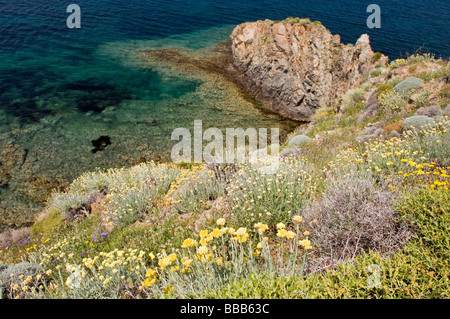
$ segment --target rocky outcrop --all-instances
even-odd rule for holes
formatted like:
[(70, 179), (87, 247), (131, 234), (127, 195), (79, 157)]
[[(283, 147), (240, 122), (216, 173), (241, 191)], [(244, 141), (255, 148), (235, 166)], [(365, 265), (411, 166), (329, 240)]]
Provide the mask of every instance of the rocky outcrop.
[[(287, 23), (267, 20), (241, 24), (234, 29), (231, 35), (234, 67), (241, 73), (237, 76), (238, 81), (267, 108), (284, 116), (299, 121), (309, 121), (317, 108), (325, 106), (331, 106), (339, 95), (357, 86), (362, 78), (367, 75), (374, 66), (373, 57), (374, 53), (371, 49), (368, 35), (362, 35), (355, 45), (345, 45), (341, 43), (339, 35), (333, 35), (319, 23)], [(376, 63), (386, 64), (388, 58), (383, 56)]]

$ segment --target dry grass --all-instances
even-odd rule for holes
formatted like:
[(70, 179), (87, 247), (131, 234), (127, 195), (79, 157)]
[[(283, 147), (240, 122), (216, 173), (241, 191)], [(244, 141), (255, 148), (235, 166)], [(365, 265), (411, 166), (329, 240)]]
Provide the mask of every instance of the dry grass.
[(395, 251), (403, 245), (403, 240), (410, 236), (410, 231), (405, 225), (397, 222), (398, 216), (394, 209), (396, 195), (381, 183), (377, 182), (368, 172), (349, 172), (346, 174), (342, 173), (329, 178), (325, 192), (322, 198), (308, 206), (303, 213), (306, 222), (309, 226), (314, 245), (319, 248), (317, 252), (320, 256), (316, 258), (312, 267), (316, 270), (354, 258), (362, 252), (372, 250), (385, 255)]

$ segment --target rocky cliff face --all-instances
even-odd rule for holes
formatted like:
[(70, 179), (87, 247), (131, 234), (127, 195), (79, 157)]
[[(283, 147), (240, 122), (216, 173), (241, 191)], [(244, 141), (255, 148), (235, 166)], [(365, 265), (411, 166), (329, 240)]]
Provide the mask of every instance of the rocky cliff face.
[[(336, 97), (357, 85), (362, 78), (367, 75), (373, 67), (372, 57), (374, 53), (371, 49), (368, 35), (362, 35), (355, 45), (345, 45), (341, 43), (339, 35), (333, 35), (319, 23), (276, 23), (269, 20), (241, 24), (236, 27), (231, 35), (234, 67), (239, 71), (238, 80), (255, 98), (263, 103), (265, 107), (286, 117), (300, 121), (308, 121), (318, 107), (331, 106), (334, 102)], [(382, 56), (378, 63), (387, 63), (387, 58)]]

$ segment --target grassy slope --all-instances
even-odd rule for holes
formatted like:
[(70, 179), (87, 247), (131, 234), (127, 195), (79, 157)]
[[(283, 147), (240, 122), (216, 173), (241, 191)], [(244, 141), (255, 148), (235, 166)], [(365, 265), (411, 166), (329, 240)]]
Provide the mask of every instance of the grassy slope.
[[(450, 141), (448, 120), (420, 135), (405, 135), (401, 140), (379, 141), (363, 144), (354, 142), (368, 123), (379, 122), (388, 135), (392, 130), (402, 131), (402, 119), (415, 113), (418, 107), (433, 104), (443, 108), (448, 104), (449, 86), (443, 78), (450, 75), (445, 61), (435, 60), (428, 56), (413, 56), (406, 60), (397, 60), (386, 66), (379, 65), (359, 88), (348, 92), (333, 108), (325, 108), (317, 111), (315, 120), (305, 133), (315, 140), (298, 150), (295, 157), (282, 166), (280, 175), (272, 179), (258, 175), (248, 167), (240, 171), (245, 178), (236, 177), (233, 166), (221, 171), (211, 171), (200, 165), (166, 165), (145, 164), (126, 170), (113, 170), (85, 174), (74, 182), (66, 193), (55, 194), (31, 231), (31, 237), (27, 243), (15, 242), (0, 250), (2, 264), (13, 264), (24, 260), (42, 265), (46, 274), (33, 281), (38, 291), (30, 293), (30, 282), (7, 282), (5, 296), (58, 298), (127, 297), (282, 298), (406, 298), (448, 298), (450, 289), (447, 275), (450, 271), (448, 247), (449, 215), (448, 174)], [(345, 171), (368, 171), (377, 180), (386, 180), (392, 191), (399, 195), (395, 211), (416, 230), (414, 237), (398, 252), (373, 251), (361, 252), (345, 263), (317, 274), (304, 274), (300, 258), (295, 265), (282, 267), (277, 262), (271, 272), (267, 259), (255, 246), (260, 239), (252, 226), (259, 222), (268, 225), (267, 238), (271, 254), (287, 258), (280, 247), (288, 248), (274, 226), (281, 221), (296, 234), (295, 240), (311, 239), (313, 250), (301, 249), (299, 254), (321, 254), (314, 246), (314, 233), (305, 236), (302, 231), (309, 229), (307, 224), (299, 230), (292, 217), (302, 213), (304, 207), (322, 197), (330, 181), (330, 174), (335, 177)], [(229, 255), (230, 261), (241, 268), (231, 267), (226, 272), (215, 268), (221, 261), (212, 260), (209, 268), (198, 271), (203, 265), (194, 261), (190, 269), (181, 259), (188, 252), (174, 250), (178, 260), (166, 260), (173, 249), (180, 249), (184, 240), (189, 237), (207, 241), (212, 256), (217, 256), (221, 248), (236, 249), (237, 255)], [(227, 239), (234, 238), (234, 242), (255, 242), (247, 256), (240, 247), (220, 240), (223, 236), (197, 234), (200, 229), (214, 229), (217, 218), (225, 218), (228, 227), (244, 227), (249, 238), (244, 240), (235, 232), (228, 232)], [(377, 87), (388, 95), (378, 94), (385, 110), (377, 116), (357, 121), (369, 92)], [(426, 83), (422, 89), (399, 98), (392, 95), (392, 86), (409, 76), (421, 77)], [(66, 280), (78, 271), (67, 268), (67, 264), (80, 266), (93, 283), (73, 290)], [(104, 261), (102, 268), (89, 268), (89, 258)], [(189, 289), (183, 284), (186, 273), (196, 287)], [(412, 94), (421, 96), (413, 103), (408, 103)], [(111, 267), (113, 255), (121, 264)], [(211, 272), (221, 275), (213, 280), (209, 277)], [(375, 286), (368, 284), (374, 278)]]

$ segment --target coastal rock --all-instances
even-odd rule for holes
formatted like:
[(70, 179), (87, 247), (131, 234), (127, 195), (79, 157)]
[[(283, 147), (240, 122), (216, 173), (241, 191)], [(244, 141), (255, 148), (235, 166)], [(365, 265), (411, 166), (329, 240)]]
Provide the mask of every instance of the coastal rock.
[[(339, 35), (334, 35), (318, 22), (296, 23), (275, 22), (268, 20), (240, 24), (235, 28), (231, 35), (232, 43), (233, 63), (238, 72), (237, 79), (244, 87), (248, 91), (267, 108), (288, 118), (299, 121), (310, 121), (312, 116), (319, 107), (331, 106), (338, 96), (357, 86), (363, 78), (368, 75), (373, 66), (372, 58), (374, 54), (371, 49), (368, 35), (362, 35), (355, 45), (345, 45), (341, 43)], [(382, 56), (378, 63), (386, 63), (386, 57)]]

